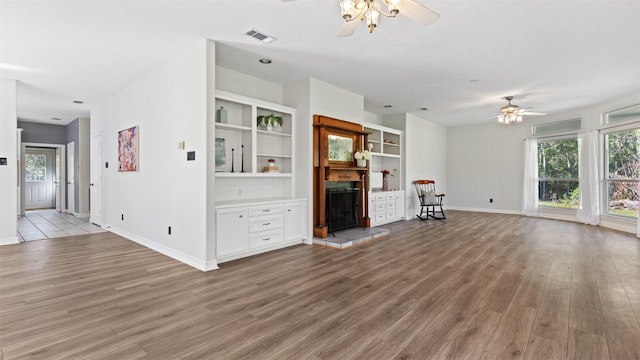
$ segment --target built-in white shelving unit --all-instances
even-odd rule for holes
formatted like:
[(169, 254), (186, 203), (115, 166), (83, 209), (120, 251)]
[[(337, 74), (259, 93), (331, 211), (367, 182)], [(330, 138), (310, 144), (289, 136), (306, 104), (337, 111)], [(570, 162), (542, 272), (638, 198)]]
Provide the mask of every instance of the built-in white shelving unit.
[[(402, 168), (402, 149), (403, 131), (379, 125), (364, 123), (364, 130), (370, 132), (368, 139), (371, 148), (369, 202), (369, 215), (372, 227), (381, 225), (400, 220), (405, 216), (405, 189), (403, 189)], [(387, 191), (383, 191), (382, 170), (387, 170), (391, 173), (388, 177), (389, 186)]]
[[(215, 159), (216, 239), (217, 262), (219, 263), (301, 243), (306, 239), (306, 199), (294, 198), (295, 180), (294, 157), (293, 153), (295, 134), (295, 109), (286, 106), (223, 91), (217, 90), (215, 101), (216, 121), (214, 127)], [(269, 130), (258, 127), (257, 116), (272, 114), (283, 118), (283, 126)], [(265, 171), (270, 159), (274, 161), (278, 171)], [(226, 112), (226, 116), (218, 116), (221, 106)]]
[(389, 170), (392, 175), (388, 177), (389, 181), (389, 190), (404, 190), (402, 187), (402, 173), (401, 169), (402, 163), (402, 145), (403, 131), (390, 128), (380, 125), (364, 123), (364, 130), (371, 133), (368, 138), (372, 154), (370, 164), (370, 191), (382, 191), (382, 170)]

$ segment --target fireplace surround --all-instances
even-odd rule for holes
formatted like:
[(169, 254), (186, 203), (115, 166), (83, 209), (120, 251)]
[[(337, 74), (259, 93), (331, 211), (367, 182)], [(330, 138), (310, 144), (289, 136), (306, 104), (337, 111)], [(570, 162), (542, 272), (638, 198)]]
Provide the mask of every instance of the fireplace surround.
[[(326, 238), (329, 232), (356, 226), (369, 227), (370, 223), (368, 212), (369, 163), (366, 167), (357, 167), (353, 155), (355, 151), (367, 149), (369, 132), (364, 131), (362, 125), (319, 115), (314, 115), (314, 131), (313, 135), (314, 149), (313, 159), (314, 171), (313, 177), (314, 197), (313, 201), (314, 221), (313, 237)], [(343, 203), (339, 209), (333, 205), (339, 198)], [(344, 203), (351, 204), (349, 209), (344, 208)], [(347, 183), (347, 186), (336, 185), (336, 183)]]

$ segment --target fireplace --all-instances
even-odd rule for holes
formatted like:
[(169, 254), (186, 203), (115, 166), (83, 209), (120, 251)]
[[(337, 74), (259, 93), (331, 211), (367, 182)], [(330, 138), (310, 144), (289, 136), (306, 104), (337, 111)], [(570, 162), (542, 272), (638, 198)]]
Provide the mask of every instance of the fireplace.
[(313, 153), (313, 198), (314, 237), (325, 238), (332, 232), (357, 226), (370, 227), (370, 220), (368, 216), (368, 190), (369, 184), (368, 167), (358, 167), (352, 153), (367, 148), (369, 132), (364, 131), (362, 125), (314, 114)]
[(354, 227), (360, 226), (360, 190), (357, 185), (350, 182), (327, 182), (326, 187), (326, 222), (329, 233)]

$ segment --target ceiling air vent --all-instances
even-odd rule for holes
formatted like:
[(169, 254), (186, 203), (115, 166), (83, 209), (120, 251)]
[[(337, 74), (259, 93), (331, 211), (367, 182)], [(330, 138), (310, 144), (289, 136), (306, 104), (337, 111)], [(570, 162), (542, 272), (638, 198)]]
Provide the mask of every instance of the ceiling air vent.
[(265, 33), (252, 28), (246, 31), (245, 34), (246, 35), (256, 39), (264, 43), (270, 43), (277, 39), (276, 38)]

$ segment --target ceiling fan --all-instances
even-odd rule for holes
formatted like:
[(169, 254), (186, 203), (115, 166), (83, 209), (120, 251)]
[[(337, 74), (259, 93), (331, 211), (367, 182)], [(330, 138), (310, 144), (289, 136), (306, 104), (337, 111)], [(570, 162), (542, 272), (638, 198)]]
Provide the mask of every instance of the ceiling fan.
[[(337, 37), (347, 37), (352, 35), (360, 22), (365, 20), (370, 34), (377, 26), (380, 15), (388, 17), (396, 17), (397, 14), (403, 14), (419, 24), (426, 26), (433, 24), (440, 18), (439, 14), (419, 4), (412, 0), (340, 0), (339, 3), (342, 17), (345, 21)], [(387, 11), (382, 10), (381, 2), (387, 7)], [(284, 2), (294, 1), (296, 0), (281, 0)]]
[(508, 96), (503, 99), (508, 100), (508, 104), (501, 107), (501, 113), (497, 116), (499, 124), (510, 126), (512, 124), (518, 124), (522, 122), (524, 115), (530, 115), (534, 116), (539, 115), (546, 115), (546, 113), (539, 112), (535, 112), (527, 111), (530, 109), (521, 109), (518, 105), (510, 103), (514, 97), (512, 96)]

